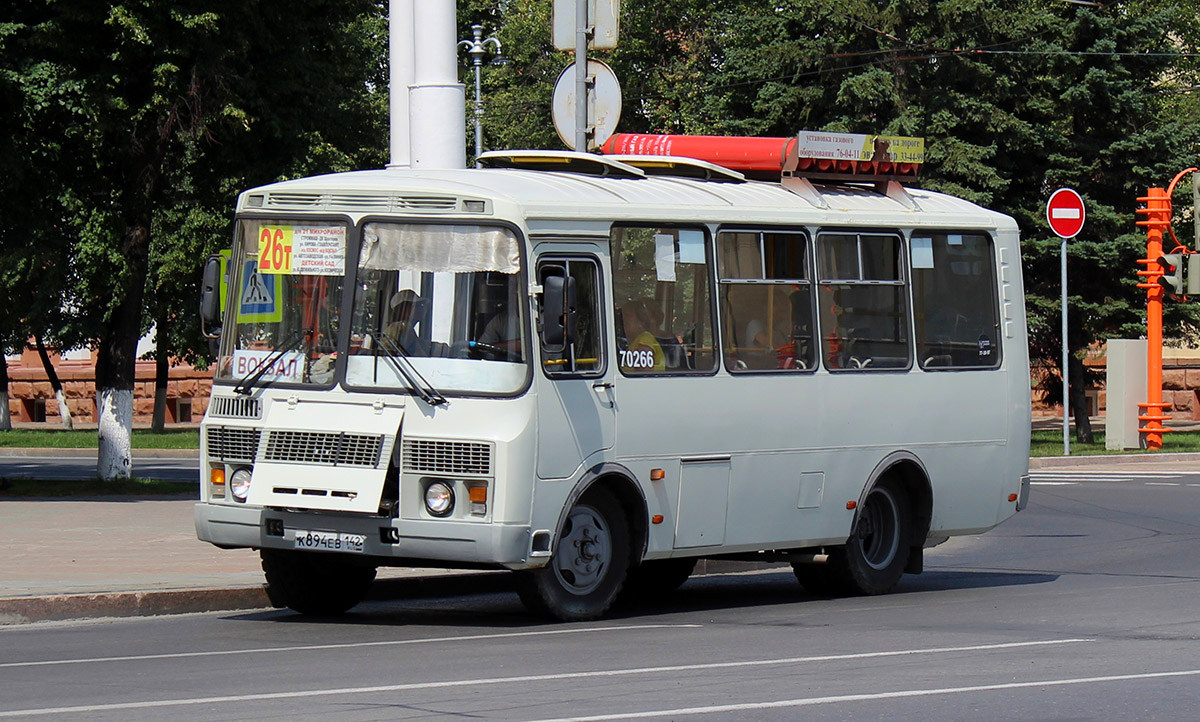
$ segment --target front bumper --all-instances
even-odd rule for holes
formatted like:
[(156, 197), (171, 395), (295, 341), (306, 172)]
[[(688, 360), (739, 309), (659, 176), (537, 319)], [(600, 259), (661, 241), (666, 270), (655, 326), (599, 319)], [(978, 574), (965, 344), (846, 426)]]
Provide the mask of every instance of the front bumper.
[[(328, 512), (287, 511), (268, 508), (199, 502), (193, 507), (197, 538), (221, 547), (294, 549), (296, 530), (359, 534), (365, 537), (363, 556), (380, 558), (383, 564), (399, 562), (411, 566), (461, 565), (465, 566), (522, 568), (544, 564), (545, 558), (530, 560), (530, 526), (495, 523), (471, 523), (448, 520), (410, 520)], [(398, 541), (384, 542), (385, 530), (396, 529)], [(278, 523), (282, 522), (283, 536), (268, 533), (268, 519), (278, 533)]]

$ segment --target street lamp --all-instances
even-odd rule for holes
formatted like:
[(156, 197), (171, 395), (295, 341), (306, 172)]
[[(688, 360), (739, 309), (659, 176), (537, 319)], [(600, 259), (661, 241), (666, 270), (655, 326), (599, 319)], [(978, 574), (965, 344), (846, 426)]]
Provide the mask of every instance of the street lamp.
[(474, 99), (474, 124), (476, 167), (481, 166), (477, 158), (482, 152), (482, 132), (481, 121), (483, 113), (483, 107), (481, 95), (481, 68), (483, 64), (483, 57), (487, 52), (487, 47), (490, 43), (494, 48), (493, 52), (498, 56), (501, 51), (501, 42), (495, 37), (483, 38), (483, 26), (475, 23), (471, 28), (473, 35), (472, 39), (459, 41), (458, 47), (465, 50), (471, 56), (474, 69), (475, 92)]

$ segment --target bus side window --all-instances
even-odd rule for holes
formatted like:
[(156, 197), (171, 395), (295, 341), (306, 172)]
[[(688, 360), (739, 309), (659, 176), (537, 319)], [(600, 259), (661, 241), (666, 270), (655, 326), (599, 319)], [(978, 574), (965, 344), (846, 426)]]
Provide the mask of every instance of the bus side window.
[(618, 367), (625, 376), (713, 372), (716, 367), (706, 232), (702, 228), (614, 226), (610, 236), (613, 283), (614, 332), (616, 337)]
[(550, 265), (565, 270), (566, 274), (575, 280), (577, 310), (574, 340), (561, 349), (548, 349), (543, 341), (542, 348), (542, 367), (547, 376), (598, 376), (604, 373), (603, 347), (601, 341), (600, 289), (598, 266), (593, 258), (557, 258), (551, 260), (545, 259), (539, 264), (538, 279)]
[(818, 236), (818, 255), (820, 279), (818, 293), (824, 363), (829, 370), (889, 370), (906, 369), (910, 366), (911, 350), (900, 237), (894, 235), (845, 233), (823, 233)]
[(921, 367), (928, 370), (983, 369), (997, 368), (1000, 363), (1000, 323), (997, 296), (994, 251), (991, 239), (983, 233), (916, 233), (911, 240), (913, 295), (917, 357)]
[(722, 345), (727, 369), (734, 373), (749, 371), (800, 371), (816, 369), (815, 346), (813, 342), (812, 289), (808, 264), (808, 240), (805, 234), (792, 232), (722, 231), (717, 238)]

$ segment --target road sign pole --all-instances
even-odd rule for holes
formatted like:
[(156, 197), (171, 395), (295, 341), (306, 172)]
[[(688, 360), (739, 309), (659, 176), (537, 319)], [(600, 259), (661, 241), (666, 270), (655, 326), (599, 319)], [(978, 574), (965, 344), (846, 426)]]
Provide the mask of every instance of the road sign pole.
[(576, 14), (575, 77), (576, 94), (575, 103), (575, 138), (574, 149), (578, 152), (587, 152), (588, 91), (587, 74), (587, 51), (589, 22), (588, 13), (588, 0), (576, 0)]
[(1086, 214), (1082, 197), (1074, 189), (1060, 188), (1053, 193), (1047, 203), (1047, 221), (1052, 231), (1061, 238), (1061, 264), (1062, 362), (1061, 367), (1063, 386), (1063, 441), (1064, 455), (1070, 455), (1069, 423), (1070, 407), (1069, 363), (1070, 355), (1068, 339), (1068, 287), (1067, 264), (1067, 241), (1078, 234), (1082, 229)]
[(1063, 444), (1064, 456), (1070, 456), (1069, 415), (1070, 398), (1069, 387), (1069, 358), (1068, 327), (1068, 286), (1067, 263), (1067, 237), (1061, 237), (1061, 307), (1062, 355), (1063, 403)]

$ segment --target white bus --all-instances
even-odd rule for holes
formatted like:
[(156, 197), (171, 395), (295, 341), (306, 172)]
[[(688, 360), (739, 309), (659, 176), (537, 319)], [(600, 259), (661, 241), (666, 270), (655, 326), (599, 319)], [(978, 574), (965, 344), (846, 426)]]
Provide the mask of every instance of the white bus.
[(202, 316), (215, 325), (218, 288), (227, 288), (213, 393), (201, 430), (201, 500), (194, 509), (198, 537), (223, 548), (258, 548), (272, 601), (305, 614), (339, 614), (362, 600), (379, 566), (504, 569), (517, 572), (521, 597), (532, 609), (562, 620), (602, 616), (619, 594), (644, 594), (682, 585), (699, 557), (791, 562), (800, 583), (818, 593), (879, 594), (922, 567), (923, 549), (952, 535), (984, 533), (1022, 508), (1028, 496), (1030, 392), (1018, 229), (1013, 219), (946, 195), (884, 183), (760, 182), (700, 161), (679, 158), (609, 157), (547, 150), (485, 153), (485, 169), (361, 171), (276, 183), (240, 195), (231, 261), (222, 280), (215, 259), (206, 267)]

